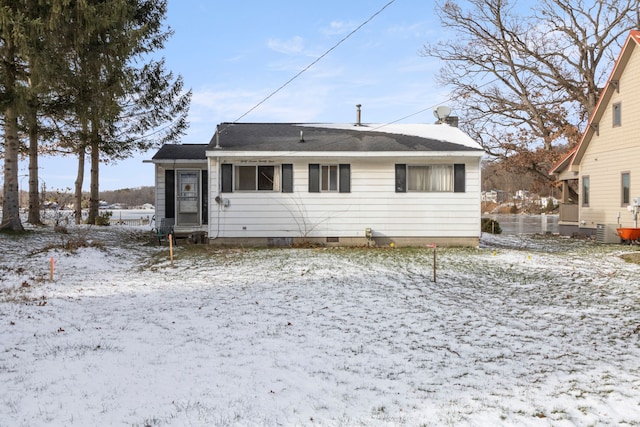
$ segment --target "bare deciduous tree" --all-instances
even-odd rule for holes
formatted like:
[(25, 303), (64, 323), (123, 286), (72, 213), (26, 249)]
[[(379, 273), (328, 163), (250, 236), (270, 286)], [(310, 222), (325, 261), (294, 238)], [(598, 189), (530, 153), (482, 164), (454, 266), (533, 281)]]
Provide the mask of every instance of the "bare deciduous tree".
[(640, 0), (543, 0), (530, 4), (505, 0), (475, 0), (436, 2), (438, 14), (444, 27), (451, 30), (454, 38), (425, 45), (420, 54), (442, 60), (439, 83), (453, 89), (451, 98), (463, 117), (461, 127), (480, 142), (488, 153), (507, 160), (511, 166), (532, 171), (539, 179), (548, 180), (547, 170), (561, 155), (557, 147), (570, 147), (577, 142), (588, 117), (595, 107), (601, 89), (629, 30), (639, 26)]

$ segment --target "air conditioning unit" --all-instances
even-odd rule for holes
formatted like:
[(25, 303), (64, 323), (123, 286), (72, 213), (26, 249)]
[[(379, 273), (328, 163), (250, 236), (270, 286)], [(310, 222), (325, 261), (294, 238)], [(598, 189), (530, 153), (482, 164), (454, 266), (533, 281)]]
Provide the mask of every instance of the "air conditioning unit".
[(596, 235), (596, 241), (600, 243), (609, 244), (617, 244), (621, 242), (620, 238), (617, 233), (617, 228), (620, 227), (616, 224), (597, 224)]

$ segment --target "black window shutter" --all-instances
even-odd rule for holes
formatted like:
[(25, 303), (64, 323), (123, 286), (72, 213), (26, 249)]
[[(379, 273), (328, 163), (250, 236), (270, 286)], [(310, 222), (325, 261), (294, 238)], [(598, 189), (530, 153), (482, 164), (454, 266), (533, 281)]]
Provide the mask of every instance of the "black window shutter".
[(309, 189), (309, 192), (320, 192), (320, 164), (309, 164), (309, 181), (308, 185)]
[(395, 192), (406, 192), (407, 184), (406, 185), (407, 177), (407, 169), (406, 164), (395, 164)]
[(227, 163), (221, 165), (221, 192), (225, 193), (229, 193), (233, 191), (233, 168), (232, 164), (225, 164)]
[(204, 224), (208, 224), (208, 170), (201, 170), (201, 189), (202, 223)]
[(282, 182), (282, 193), (293, 193), (293, 164), (282, 164), (282, 172), (281, 176)]
[(454, 192), (465, 192), (465, 164), (454, 164)]
[(164, 218), (175, 218), (175, 170), (165, 170), (165, 207)]
[(339, 192), (344, 193), (350, 193), (350, 164), (339, 164)]

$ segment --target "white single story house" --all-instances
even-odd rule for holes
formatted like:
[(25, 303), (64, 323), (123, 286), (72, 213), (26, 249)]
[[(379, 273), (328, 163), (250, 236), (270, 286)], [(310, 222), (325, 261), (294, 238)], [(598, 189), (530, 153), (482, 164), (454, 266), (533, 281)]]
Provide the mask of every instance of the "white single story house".
[(155, 164), (156, 186), (156, 222), (165, 218), (174, 225), (175, 234), (204, 233), (211, 244), (282, 246), (305, 244), (340, 245), (438, 245), (477, 246), (480, 238), (481, 206), (480, 162), (483, 152), (481, 146), (456, 127), (445, 124), (352, 124), (240, 123), (220, 123), (209, 144), (164, 145), (150, 160)]

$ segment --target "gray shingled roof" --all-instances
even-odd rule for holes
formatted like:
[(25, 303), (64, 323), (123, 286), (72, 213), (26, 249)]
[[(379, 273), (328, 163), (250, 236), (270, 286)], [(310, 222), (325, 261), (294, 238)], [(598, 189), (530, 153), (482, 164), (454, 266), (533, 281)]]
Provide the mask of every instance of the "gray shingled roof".
[[(311, 124), (279, 123), (222, 123), (217, 127), (221, 132), (219, 138), (220, 149), (238, 151), (294, 151), (298, 152), (313, 151), (351, 151), (355, 152), (388, 151), (478, 151), (470, 147), (446, 141), (415, 136), (384, 132), (384, 128), (376, 131), (370, 131), (359, 129), (341, 129), (326, 127), (315, 127)], [(217, 144), (215, 134), (209, 144), (208, 150), (213, 150)], [(304, 133), (304, 142), (300, 141), (300, 131)]]
[(206, 144), (164, 144), (152, 158), (152, 160), (206, 160), (206, 152), (208, 145)]

